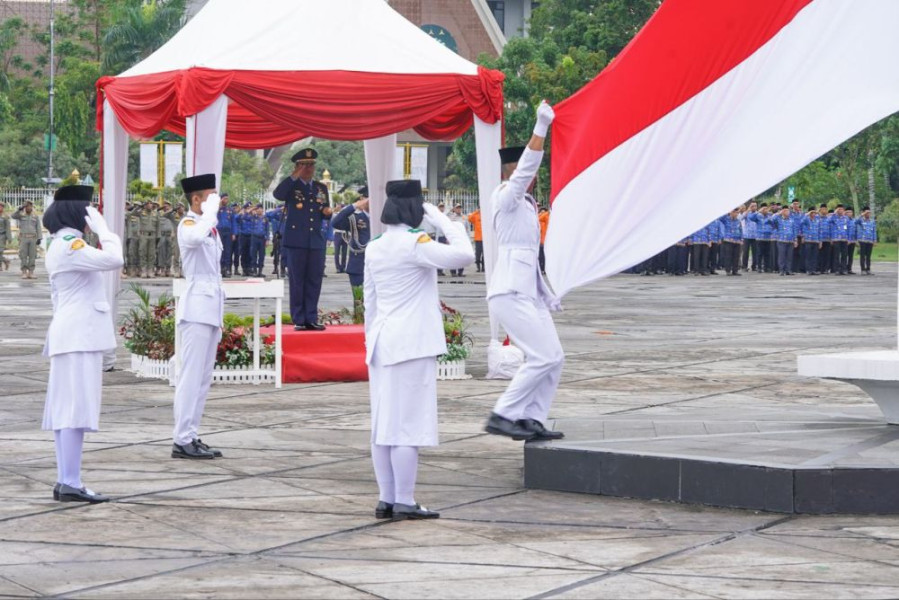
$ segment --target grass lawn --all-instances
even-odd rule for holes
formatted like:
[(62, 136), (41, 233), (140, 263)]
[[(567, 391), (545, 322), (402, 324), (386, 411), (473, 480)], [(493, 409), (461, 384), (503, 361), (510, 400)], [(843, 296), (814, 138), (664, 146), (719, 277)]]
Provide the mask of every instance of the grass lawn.
[[(880, 261), (897, 262), (897, 243), (879, 243), (874, 246), (872, 254), (872, 261)], [(859, 252), (856, 249), (856, 254)]]

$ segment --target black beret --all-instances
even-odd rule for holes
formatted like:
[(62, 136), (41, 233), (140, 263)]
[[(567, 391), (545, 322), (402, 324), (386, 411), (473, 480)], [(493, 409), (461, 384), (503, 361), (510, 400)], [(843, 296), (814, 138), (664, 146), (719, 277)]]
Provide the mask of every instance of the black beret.
[(291, 161), (295, 163), (299, 161), (312, 161), (316, 160), (318, 156), (317, 151), (312, 148), (305, 148), (296, 153), (291, 157)]
[(369, 195), (369, 191), (367, 186), (362, 186), (358, 191), (359, 196), (362, 197), (368, 197)]
[(499, 149), (501, 164), (517, 163), (520, 159), (525, 149), (524, 145), (517, 147), (510, 147)]
[(389, 198), (409, 198), (422, 199), (422, 190), (420, 180), (409, 179), (407, 180), (396, 180), (387, 182), (386, 187), (386, 193)]
[(205, 190), (214, 190), (216, 187), (216, 178), (215, 174), (204, 174), (182, 179), (181, 184), (183, 191), (188, 194), (194, 192)]
[(54, 194), (54, 201), (82, 201), (89, 202), (92, 200), (94, 189), (92, 186), (80, 185), (71, 185), (58, 188)]

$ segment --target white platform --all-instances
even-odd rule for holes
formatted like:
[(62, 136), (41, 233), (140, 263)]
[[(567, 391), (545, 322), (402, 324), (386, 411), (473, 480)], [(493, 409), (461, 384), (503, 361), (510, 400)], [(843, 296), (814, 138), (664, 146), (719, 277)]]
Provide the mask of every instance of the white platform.
[(882, 351), (852, 352), (820, 355), (798, 356), (798, 373), (804, 376), (837, 379), (856, 385), (868, 394), (877, 403), (888, 423), (899, 425), (899, 350), (886, 350)]

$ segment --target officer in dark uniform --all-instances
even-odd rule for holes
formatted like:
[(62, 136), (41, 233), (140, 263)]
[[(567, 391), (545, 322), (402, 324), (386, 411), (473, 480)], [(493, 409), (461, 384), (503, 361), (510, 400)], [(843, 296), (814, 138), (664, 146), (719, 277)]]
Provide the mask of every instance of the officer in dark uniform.
[(218, 213), (218, 219), (217, 228), (223, 247), (220, 263), (220, 268), (222, 277), (227, 278), (231, 277), (233, 244), (236, 237), (235, 226), (235, 210), (228, 202), (230, 196), (226, 193), (221, 194), (221, 207)]
[(265, 218), (269, 221), (272, 238), (272, 252), (274, 269), (272, 273), (275, 277), (283, 276), (283, 269), (279, 269), (281, 255), (282, 225), (286, 211), (286, 205), (280, 206), (265, 212)]
[(359, 190), (360, 199), (353, 204), (346, 206), (332, 219), (332, 226), (335, 231), (342, 230), (347, 232), (348, 258), (345, 269), (349, 276), (353, 296), (354, 316), (353, 322), (359, 324), (364, 323), (364, 299), (363, 294), (365, 250), (370, 240), (371, 233), (368, 191), (367, 187)]
[(269, 232), (269, 224), (263, 213), (263, 205), (260, 203), (255, 206), (250, 215), (245, 221), (245, 227), (250, 236), (250, 272), (251, 276), (263, 276), (264, 261), (265, 255), (265, 247)]
[(243, 206), (243, 211), (238, 219), (238, 227), (239, 233), (238, 238), (240, 242), (240, 265), (243, 276), (248, 276), (252, 275), (253, 267), (251, 259), (251, 243), (250, 222), (253, 216), (253, 210), (251, 202), (245, 202)]
[(330, 219), (332, 213), (327, 186), (314, 180), (317, 152), (311, 148), (306, 148), (295, 154), (291, 159), (295, 164), (295, 170), (278, 185), (273, 194), (275, 198), (286, 203), (287, 211), (282, 242), (285, 252), (285, 261), (288, 267), (291, 317), (296, 329), (323, 330), (324, 326), (318, 323), (318, 303), (324, 274), (326, 241), (321, 221)]

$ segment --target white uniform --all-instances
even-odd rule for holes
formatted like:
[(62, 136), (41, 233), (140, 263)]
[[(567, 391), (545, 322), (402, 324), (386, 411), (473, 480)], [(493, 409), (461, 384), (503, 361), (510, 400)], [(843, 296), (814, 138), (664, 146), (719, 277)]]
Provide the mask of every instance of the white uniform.
[(439, 244), (422, 231), (401, 225), (388, 225), (384, 234), (371, 241), (366, 249), (364, 287), (366, 343), (371, 397), (372, 443), (384, 446), (437, 446), (436, 357), (447, 351), (439, 303), (436, 270), (461, 268), (473, 261), (473, 250), (462, 225), (443, 220), (448, 244)]
[(215, 217), (205, 218), (190, 210), (179, 223), (177, 233), (183, 272), (188, 284), (186, 292), (179, 301), (176, 312), (179, 335), (178, 353), (182, 364), (176, 387), (174, 405), (174, 444), (185, 445), (198, 438), (199, 425), (211, 383), (217, 347), (220, 340), (224, 309), (224, 293), (221, 286), (220, 259), (223, 247), (215, 225)]
[(564, 355), (549, 310), (559, 310), (559, 301), (547, 286), (539, 269), (540, 229), (535, 201), (526, 191), (539, 167), (544, 153), (527, 148), (522, 155), (514, 174), (494, 191), (492, 198), (493, 213), (491, 219), (498, 251), (487, 294), (490, 311), (496, 317), (511, 339), (525, 354), (525, 362), (516, 373), (505, 392), (497, 401), (493, 412), (510, 420), (529, 419), (545, 422), (557, 388), (564, 360)]
[(121, 241), (114, 233), (105, 233), (101, 241), (102, 249), (93, 248), (84, 241), (82, 232), (69, 228), (64, 228), (52, 235), (46, 257), (46, 265), (49, 275), (53, 308), (53, 318), (47, 333), (43, 354), (51, 359), (50, 373), (42, 428), (47, 430), (80, 429), (94, 431), (98, 430), (101, 399), (103, 353), (116, 347), (114, 316), (106, 297), (102, 271), (121, 269), (124, 264)]

